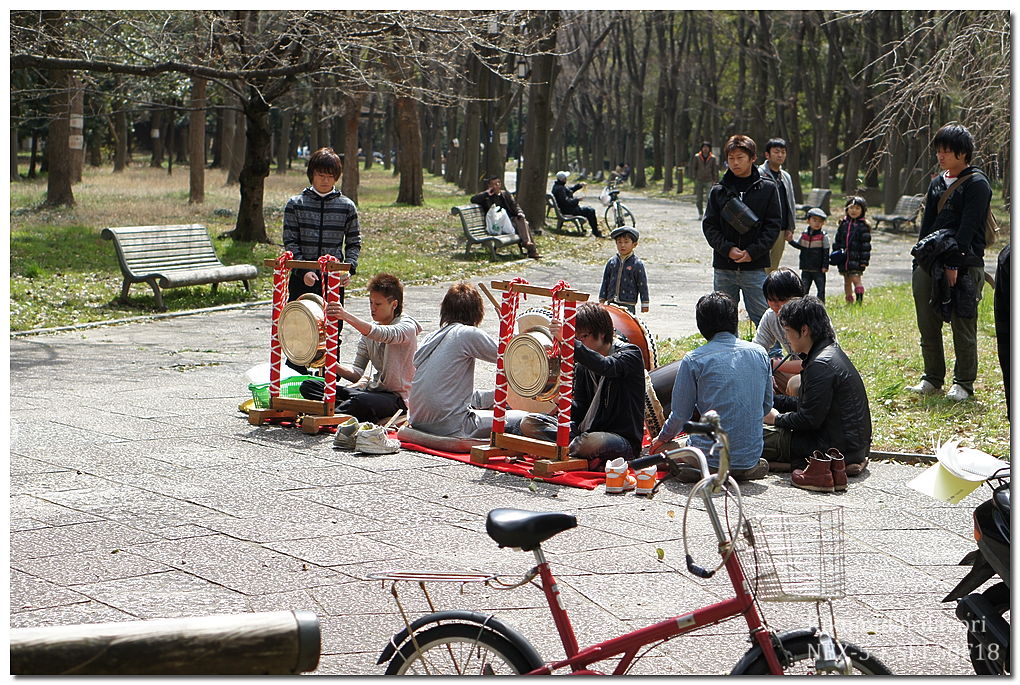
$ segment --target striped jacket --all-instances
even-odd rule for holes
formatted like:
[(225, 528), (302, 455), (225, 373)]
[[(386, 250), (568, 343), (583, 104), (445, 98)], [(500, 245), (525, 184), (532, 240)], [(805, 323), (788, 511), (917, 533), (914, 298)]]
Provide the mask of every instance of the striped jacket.
[(355, 274), (361, 243), (357, 209), (353, 202), (336, 190), (322, 197), (313, 188), (308, 187), (299, 195), (290, 198), (284, 210), (283, 238), (285, 249), (294, 253), (294, 259), (313, 261), (326, 254), (330, 254), (351, 265), (350, 273)]

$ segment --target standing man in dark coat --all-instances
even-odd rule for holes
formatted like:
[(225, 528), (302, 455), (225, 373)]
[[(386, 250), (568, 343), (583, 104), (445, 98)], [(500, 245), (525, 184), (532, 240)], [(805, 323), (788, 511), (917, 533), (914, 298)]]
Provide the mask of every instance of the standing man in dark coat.
[[(933, 143), (941, 173), (931, 181), (926, 196), (924, 213), (919, 232), (919, 239), (941, 229), (949, 229), (958, 247), (940, 259), (939, 270), (951, 303), (950, 323), (955, 354), (952, 385), (945, 397), (960, 402), (973, 396), (977, 372), (977, 304), (981, 298), (984, 281), (984, 250), (986, 246), (985, 227), (992, 194), (990, 183), (979, 169), (970, 165), (975, 146), (971, 133), (961, 124), (944, 125), (936, 134)], [(914, 259), (912, 285), (924, 369), (920, 383), (907, 389), (921, 395), (940, 393), (945, 379), (946, 366), (942, 334), (944, 320), (939, 302), (932, 303), (934, 268), (927, 269)], [(954, 190), (939, 211), (940, 200), (950, 188)]]
[(698, 220), (704, 220), (704, 213), (703, 209), (705, 193), (718, 181), (720, 173), (718, 158), (713, 155), (710, 142), (706, 141), (701, 144), (700, 151), (693, 156), (689, 165), (688, 175), (694, 182)]
[(710, 192), (703, 224), (704, 235), (713, 250), (714, 290), (726, 293), (737, 303), (743, 291), (745, 309), (756, 326), (768, 307), (764, 297), (762, 287), (770, 261), (770, 251), (782, 228), (782, 207), (777, 186), (773, 181), (762, 176), (755, 164), (756, 144), (749, 136), (733, 135), (723, 148), (729, 169)]

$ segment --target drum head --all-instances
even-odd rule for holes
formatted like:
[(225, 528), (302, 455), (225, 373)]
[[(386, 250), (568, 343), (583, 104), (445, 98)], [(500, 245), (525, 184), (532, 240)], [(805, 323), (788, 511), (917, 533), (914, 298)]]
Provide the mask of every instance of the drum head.
[(282, 350), (287, 358), (296, 364), (308, 365), (316, 360), (321, 343), (321, 334), (320, 323), (323, 318), (323, 311), (321, 306), (310, 298), (304, 299), (301, 298), (285, 305), (281, 313), (279, 323), (279, 337)]
[(530, 308), (517, 316), (516, 321), (518, 333), (523, 333), (538, 327), (549, 328), (551, 324), (552, 312), (547, 308)]
[(547, 351), (552, 346), (552, 340), (547, 331), (537, 329), (515, 336), (507, 346), (504, 355), (504, 364), (508, 385), (519, 395), (526, 398), (534, 398), (543, 394), (550, 384), (550, 361)]

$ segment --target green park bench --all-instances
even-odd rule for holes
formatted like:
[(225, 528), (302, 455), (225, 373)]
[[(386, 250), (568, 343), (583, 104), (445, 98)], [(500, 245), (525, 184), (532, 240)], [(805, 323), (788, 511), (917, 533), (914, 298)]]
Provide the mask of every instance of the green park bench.
[(892, 213), (888, 214), (873, 214), (872, 217), (876, 229), (883, 222), (892, 223), (893, 230), (897, 230), (905, 223), (910, 223), (916, 228), (916, 223), (924, 197), (923, 195), (903, 195), (898, 200)]
[(241, 280), (246, 290), (251, 291), (250, 280), (257, 276), (257, 267), (248, 264), (224, 265), (217, 256), (205, 226), (197, 224), (182, 225), (121, 227), (103, 229), (101, 236), (106, 239), (113, 240), (124, 280), (119, 302), (126, 303), (130, 286), (134, 283), (147, 282), (152, 288), (157, 309), (165, 309), (160, 288), (210, 284), (215, 293), (219, 282)]
[(548, 217), (550, 209), (554, 212), (557, 220), (557, 230), (561, 230), (564, 224), (569, 222), (573, 224), (578, 233), (584, 236), (587, 232), (585, 227), (587, 222), (586, 217), (575, 215), (566, 215), (562, 213), (554, 197), (551, 193), (546, 193), (546, 216)]
[(451, 214), (459, 216), (466, 241), (465, 248), (465, 255), (469, 254), (473, 245), (481, 245), (487, 248), (492, 259), (497, 259), (497, 249), (515, 244), (521, 253), (525, 251), (519, 237), (516, 233), (512, 234), (490, 235), (487, 231), (485, 225), (485, 215), (479, 205), (470, 204), (462, 206), (455, 206), (451, 208)]

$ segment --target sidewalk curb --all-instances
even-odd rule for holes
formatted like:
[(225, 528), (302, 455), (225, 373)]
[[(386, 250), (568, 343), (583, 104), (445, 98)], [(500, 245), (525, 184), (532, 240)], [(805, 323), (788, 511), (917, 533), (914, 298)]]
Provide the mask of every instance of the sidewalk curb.
[(249, 302), (176, 312), (168, 312), (109, 320), (90, 322), (59, 327), (32, 329), (25, 331), (10, 332), (10, 338), (16, 338), (78, 330), (130, 323), (159, 320), (200, 314), (249, 308), (268, 305), (272, 304), (272, 300), (260, 300), (262, 301)]

